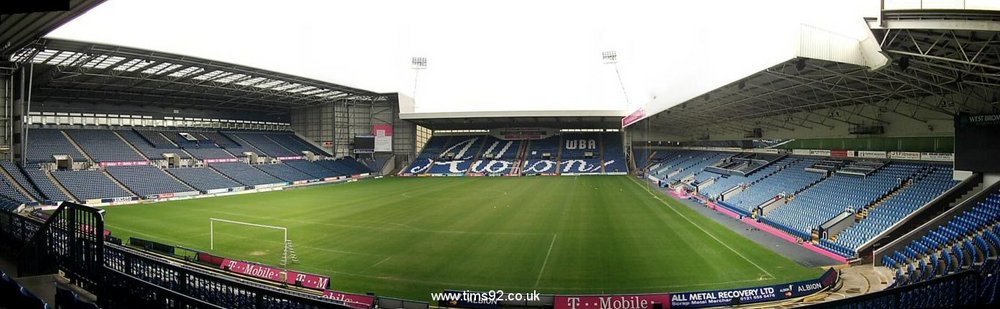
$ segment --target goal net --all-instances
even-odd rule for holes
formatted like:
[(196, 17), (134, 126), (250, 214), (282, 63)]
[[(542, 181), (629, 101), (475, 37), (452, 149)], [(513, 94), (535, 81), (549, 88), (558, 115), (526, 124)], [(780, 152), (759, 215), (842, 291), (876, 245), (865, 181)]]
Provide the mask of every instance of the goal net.
[(210, 249), (214, 253), (224, 256), (272, 265), (276, 265), (285, 267), (298, 262), (298, 258), (295, 254), (294, 247), (288, 237), (288, 229), (285, 227), (259, 224), (226, 219), (210, 218)]

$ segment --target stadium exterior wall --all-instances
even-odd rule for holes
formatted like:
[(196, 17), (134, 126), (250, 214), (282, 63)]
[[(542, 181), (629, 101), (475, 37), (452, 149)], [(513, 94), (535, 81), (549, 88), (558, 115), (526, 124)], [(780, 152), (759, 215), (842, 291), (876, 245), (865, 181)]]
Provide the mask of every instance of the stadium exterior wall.
[(329, 151), (337, 157), (348, 156), (353, 156), (353, 138), (357, 135), (373, 135), (373, 125), (382, 124), (391, 124), (393, 128), (392, 136), (393, 140), (393, 154), (400, 156), (415, 157), (415, 124), (399, 119), (399, 107), (396, 101), (396, 95), (387, 95), (387, 100), (378, 101), (346, 100), (291, 111), (291, 128)]
[[(412, 122), (404, 120), (399, 117), (402, 108), (401, 103), (396, 103), (391, 105), (395, 108), (393, 113), (394, 117), (393, 122), (393, 153), (395, 157), (393, 170), (399, 170), (406, 167), (417, 155), (418, 147), (423, 145), (418, 145), (417, 130), (417, 126)], [(395, 100), (407, 100), (406, 96), (389, 96), (390, 101)]]

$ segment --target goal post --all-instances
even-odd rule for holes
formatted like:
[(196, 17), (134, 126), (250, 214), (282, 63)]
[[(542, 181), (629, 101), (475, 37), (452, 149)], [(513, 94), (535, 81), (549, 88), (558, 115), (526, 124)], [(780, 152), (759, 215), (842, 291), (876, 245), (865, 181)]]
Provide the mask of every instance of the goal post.
[(216, 218), (209, 218), (210, 222), (210, 250), (215, 250), (215, 234), (216, 232), (215, 227), (216, 223), (225, 224), (242, 225), (251, 227), (275, 230), (281, 231), (283, 235), (282, 244), (283, 251), (282, 254), (282, 266), (286, 266), (288, 257), (289, 256), (290, 242), (288, 238), (288, 229), (285, 227), (275, 226), (238, 221)]
[(286, 227), (282, 227), (266, 225), (237, 221), (224, 219), (214, 218), (210, 218), (210, 249), (215, 251), (214, 246), (215, 222), (230, 223), (230, 224), (243, 225), (255, 227), (271, 229), (280, 230), (283, 232), (283, 244), (288, 242), (288, 233)]

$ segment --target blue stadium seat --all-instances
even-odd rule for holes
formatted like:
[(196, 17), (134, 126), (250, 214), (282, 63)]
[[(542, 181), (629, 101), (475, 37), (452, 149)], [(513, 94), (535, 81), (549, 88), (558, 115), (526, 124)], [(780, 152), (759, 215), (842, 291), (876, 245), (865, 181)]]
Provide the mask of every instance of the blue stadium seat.
[(229, 152), (224, 149), (217, 147), (214, 145), (200, 145), (196, 146), (188, 146), (183, 149), (193, 157), (200, 160), (213, 159), (221, 159), (234, 158), (235, 156)]
[(781, 194), (793, 194), (814, 183), (818, 182), (824, 178), (822, 174), (807, 171), (804, 169), (815, 163), (816, 159), (804, 158), (793, 158), (782, 162), (779, 168), (771, 174), (758, 176), (759, 172), (754, 174), (745, 181), (748, 189), (726, 200), (726, 203), (743, 210), (749, 211)]
[(142, 165), (140, 166), (115, 166), (106, 168), (107, 172), (121, 183), (127, 187), (133, 192), (141, 196), (157, 195), (167, 193), (172, 193), (189, 192), (193, 190), (169, 176), (165, 172), (159, 168), (151, 165)]
[(32, 183), (34, 183), (47, 200), (55, 202), (62, 201), (70, 201), (74, 200), (67, 196), (51, 181), (46, 172), (36, 168), (24, 168), (24, 171)]
[(444, 149), (451, 137), (449, 136), (432, 136), (418, 155), (414, 160), (412, 164), (404, 170), (405, 173), (420, 174), (425, 172), (430, 169), (431, 165), (434, 161), (434, 158), (438, 157)]
[(309, 175), (314, 179), (324, 179), (324, 178), (340, 176), (338, 173), (319, 164), (320, 163), (313, 162), (306, 160), (286, 160), (281, 162), (293, 168)]
[(855, 254), (854, 250), (863, 244), (873, 239), (884, 230), (901, 221), (907, 216), (946, 191), (959, 182), (952, 180), (952, 169), (948, 166), (938, 166), (929, 167), (927, 171), (919, 172), (918, 176), (914, 178), (912, 184), (888, 199), (869, 213), (867, 217), (841, 233), (835, 243), (840, 246), (851, 249), (851, 255)]
[(770, 213), (767, 218), (790, 227), (795, 231), (804, 235), (808, 235), (821, 224), (841, 213), (846, 209), (854, 211), (873, 202), (876, 198), (889, 192), (891, 184), (879, 182), (867, 182), (862, 178), (850, 175), (835, 175), (824, 181), (795, 196), (794, 200)]
[(345, 157), (335, 160), (339, 162), (348, 167), (353, 174), (357, 174), (372, 173), (373, 171), (363, 164), (351, 157)]
[(0, 168), (2, 168), (23, 188), (34, 198), (40, 201), (46, 200), (46, 197), (39, 192), (33, 183), (26, 176), (18, 165), (12, 162), (4, 161), (0, 161)]
[(84, 155), (77, 150), (63, 134), (61, 130), (53, 129), (30, 129), (28, 132), (28, 152), (26, 156), (27, 162), (31, 163), (48, 162), (53, 162), (53, 155), (68, 155), (75, 161), (87, 161)]
[(269, 138), (276, 143), (291, 151), (297, 155), (301, 155), (305, 151), (309, 151), (317, 155), (328, 156), (332, 156), (327, 151), (323, 150), (300, 138), (292, 132), (282, 133), (269, 132), (264, 134)]
[(602, 134), (602, 144), (604, 173), (625, 173), (629, 172), (622, 141), (622, 135), (618, 132), (606, 132)]
[(252, 186), (268, 184), (285, 183), (286, 181), (279, 179), (248, 164), (244, 163), (215, 163), (208, 165), (212, 168), (226, 176), (241, 183), (246, 186)]
[(271, 139), (268, 134), (253, 132), (226, 132), (230, 136), (235, 136), (239, 140), (245, 141), (247, 143), (240, 143), (245, 146), (248, 144), (259, 151), (258, 155), (273, 157), (298, 156), (302, 156), (301, 152), (297, 153), (292, 151)]
[(234, 181), (221, 174), (215, 170), (210, 168), (174, 168), (165, 170), (182, 181), (200, 191), (205, 191), (228, 188), (243, 187), (244, 185)]
[(68, 191), (78, 198), (84, 200), (108, 198), (130, 197), (131, 195), (120, 187), (104, 174), (100, 171), (94, 170), (84, 170), (82, 171), (53, 171), (52, 174)]
[[(931, 230), (923, 237), (909, 243), (901, 250), (892, 253), (892, 256), (905, 255), (908, 260), (922, 260), (929, 255), (932, 262), (928, 270), (933, 274), (911, 281), (911, 283), (924, 281), (940, 276), (964, 270), (976, 270), (980, 272), (986, 286), (977, 297), (993, 299), (997, 293), (988, 290), (997, 288), (994, 277), (1000, 276), (997, 272), (997, 263), (994, 254), (999, 239), (993, 240), (996, 236), (995, 232), (1000, 224), (1000, 192), (992, 192), (985, 200), (978, 203), (973, 208), (958, 215), (946, 223)], [(943, 264), (942, 271), (937, 272), (933, 260), (940, 253), (940, 259)], [(897, 263), (884, 263), (886, 267), (895, 268), (898, 272), (904, 265)], [(914, 267), (911, 263), (908, 267)]]
[[(517, 140), (500, 140), (488, 135), (483, 145), (483, 149), (479, 155), (477, 160), (470, 166), (470, 173), (499, 174), (507, 174), (512, 172), (519, 151), (523, 141)], [(382, 165), (376, 163), (377, 167)]]
[(283, 163), (277, 163), (275, 164), (263, 164), (255, 165), (255, 167), (271, 175), (288, 182), (303, 181), (317, 178)]
[(154, 131), (138, 130), (118, 130), (119, 135), (127, 141), (144, 155), (152, 160), (163, 159), (163, 153), (173, 153), (182, 159), (187, 159), (190, 157), (167, 140)]
[(65, 132), (96, 162), (133, 161), (142, 161), (147, 160), (131, 148), (112, 130), (98, 129), (66, 129)]

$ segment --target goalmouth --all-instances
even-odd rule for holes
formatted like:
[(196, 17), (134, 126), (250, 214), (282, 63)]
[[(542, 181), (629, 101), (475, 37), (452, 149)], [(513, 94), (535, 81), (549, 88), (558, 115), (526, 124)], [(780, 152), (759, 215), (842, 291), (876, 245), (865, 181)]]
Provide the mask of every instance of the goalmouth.
[(294, 253), (294, 249), (292, 249), (292, 245), (288, 238), (288, 229), (285, 227), (266, 225), (239, 221), (216, 218), (209, 218), (210, 222), (210, 250), (215, 250), (215, 227), (216, 223), (240, 225), (266, 229), (279, 230), (283, 232), (283, 241), (282, 239), (283, 249), (282, 256), (280, 261), (283, 267), (286, 267), (289, 262), (297, 263), (298, 260)]

